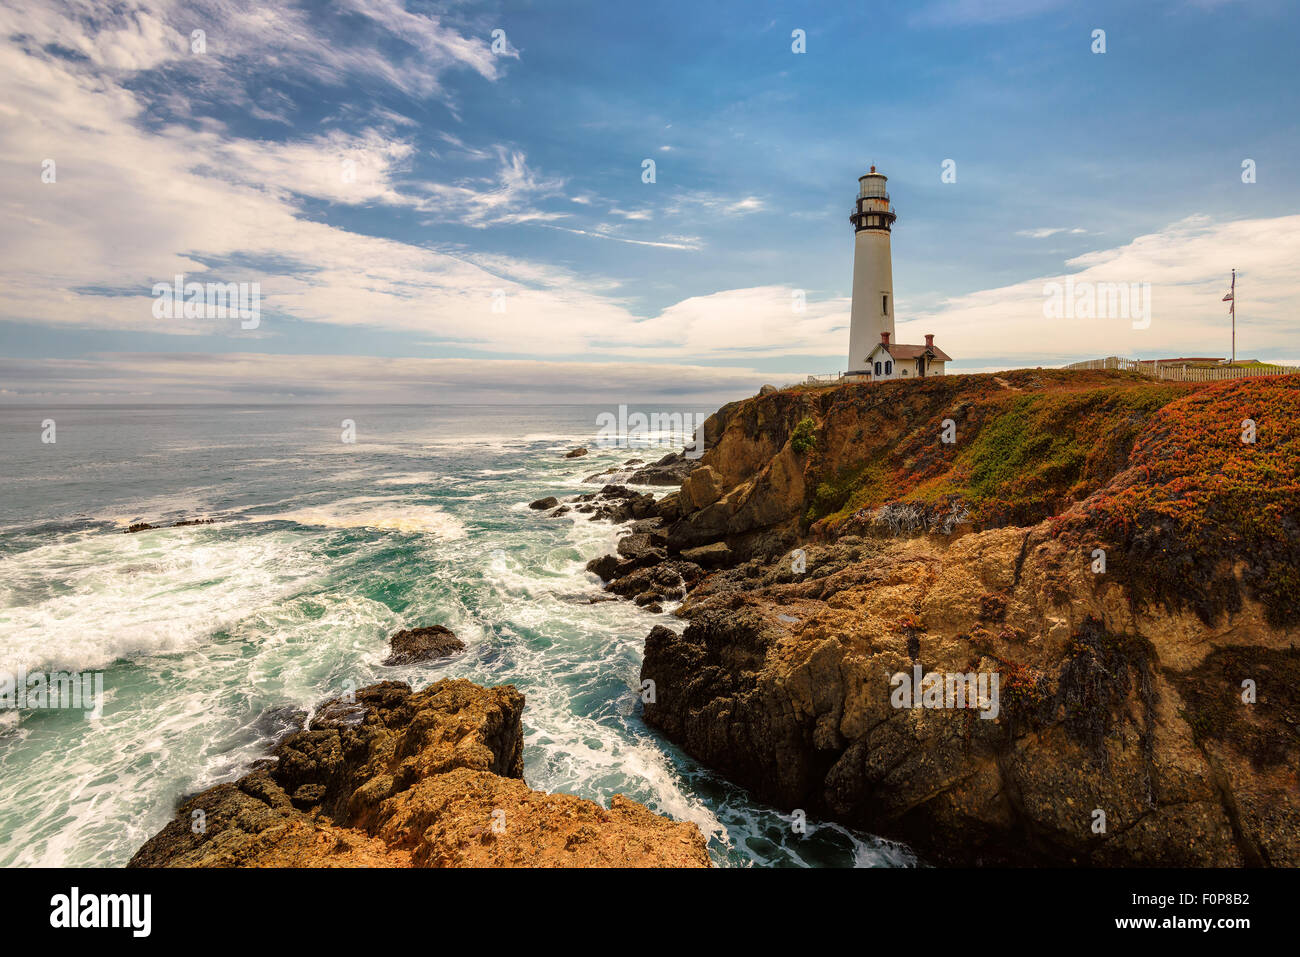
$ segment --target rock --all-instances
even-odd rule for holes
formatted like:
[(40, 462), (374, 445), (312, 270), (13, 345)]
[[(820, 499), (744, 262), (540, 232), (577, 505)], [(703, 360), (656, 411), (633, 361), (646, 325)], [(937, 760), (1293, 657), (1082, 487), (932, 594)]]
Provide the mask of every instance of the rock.
[(685, 453), (679, 452), (666, 455), (652, 465), (641, 468), (634, 472), (627, 481), (632, 484), (658, 486), (679, 485), (698, 465), (700, 459), (688, 457)]
[(665, 523), (673, 523), (682, 516), (680, 498), (680, 493), (674, 492), (666, 495), (657, 501), (655, 510), (657, 515)]
[[(694, 824), (673, 822), (617, 794), (607, 808), (573, 796), (532, 791), (523, 780), (523, 697), (513, 687), (483, 688), (463, 680), (448, 679), (415, 693), (404, 683), (385, 682), (358, 690), (354, 706), (335, 700), (320, 708), (310, 728), (286, 739), (275, 751), (275, 764), (254, 770), (236, 782), (217, 785), (182, 803), (174, 820), (141, 847), (130, 861), (130, 867), (523, 867), (709, 867), (704, 837)], [(195, 834), (194, 820), (205, 823)]]
[(392, 653), (382, 664), (389, 666), (406, 665), (436, 658), (446, 657), (463, 650), (467, 647), (449, 628), (439, 625), (399, 631), (390, 638), (390, 646)]
[(599, 492), (585, 493), (570, 500), (575, 511), (589, 515), (591, 521), (609, 521), (615, 524), (622, 524), (630, 521), (657, 517), (654, 496), (648, 493), (640, 493), (618, 484), (606, 484)]
[(564, 454), (564, 458), (569, 459), (580, 457), (588, 454), (588, 449), (584, 447), (577, 447)]
[(765, 384), (759, 388), (758, 396), (766, 396), (779, 391), (776, 386), (769, 384)]
[(731, 550), (724, 542), (717, 542), (684, 550), (680, 553), (682, 558), (705, 568), (713, 568), (729, 564), (733, 557)]
[[(210, 524), (214, 523), (216, 519), (208, 518), (206, 519), (193, 519), (183, 520), (173, 523), (170, 527), (176, 528)], [(132, 523), (125, 531), (125, 533), (134, 533), (146, 530), (152, 530), (164, 527), (150, 524), (146, 522)]]
[(695, 470), (686, 478), (679, 493), (682, 507), (686, 511), (697, 511), (715, 503), (722, 498), (724, 491), (721, 477), (711, 466), (705, 465)]
[(616, 555), (608, 554), (599, 558), (593, 559), (587, 563), (586, 569), (598, 575), (604, 582), (614, 578), (623, 560)]
[(558, 499), (553, 496), (549, 496), (532, 501), (529, 505), (530, 509), (539, 510), (543, 510), (556, 507), (559, 503)]
[(666, 541), (664, 536), (651, 533), (635, 533), (623, 537), (617, 542), (616, 550), (618, 554), (639, 564), (649, 564), (667, 558), (667, 552), (662, 546)]

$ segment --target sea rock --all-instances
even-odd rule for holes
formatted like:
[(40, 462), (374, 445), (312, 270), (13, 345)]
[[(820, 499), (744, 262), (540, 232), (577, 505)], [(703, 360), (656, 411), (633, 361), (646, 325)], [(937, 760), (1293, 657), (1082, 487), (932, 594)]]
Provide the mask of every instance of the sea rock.
[(709, 544), (681, 551), (681, 558), (706, 568), (713, 568), (729, 564), (733, 557), (731, 550), (725, 542), (716, 542)]
[(398, 631), (390, 639), (391, 654), (382, 664), (389, 666), (405, 665), (437, 658), (446, 657), (464, 650), (467, 646), (449, 629), (440, 625)]
[[(173, 523), (170, 527), (176, 528), (210, 524), (214, 523), (216, 519), (208, 518), (206, 519), (193, 519), (183, 520)], [(164, 527), (144, 522), (130, 524), (124, 533), (134, 533), (146, 530), (152, 530)]]
[(609, 521), (615, 524), (656, 517), (656, 504), (653, 494), (636, 492), (622, 485), (612, 484), (603, 487), (599, 492), (585, 493), (570, 500), (575, 511), (588, 514), (591, 521)]
[(650, 564), (668, 558), (664, 546), (666, 539), (663, 535), (650, 532), (640, 532), (621, 537), (616, 546), (617, 554), (640, 564)]
[(580, 457), (587, 455), (589, 450), (584, 447), (577, 447), (564, 454), (564, 458), (569, 459)]
[(699, 459), (689, 457), (683, 452), (668, 453), (653, 464), (634, 469), (631, 466), (644, 464), (638, 459), (632, 459), (625, 463), (623, 467), (605, 470), (589, 476), (582, 481), (586, 483), (626, 483), (634, 485), (665, 486), (679, 485), (698, 465)]
[(553, 496), (549, 496), (532, 501), (529, 505), (530, 509), (539, 510), (543, 510), (556, 507), (559, 503), (558, 499)]
[(668, 453), (653, 464), (639, 469), (631, 475), (627, 482), (636, 485), (665, 486), (679, 485), (698, 465), (700, 459), (688, 457), (684, 452)]
[(130, 867), (495, 867), (500, 866), (709, 867), (704, 838), (695, 824), (670, 821), (617, 794), (607, 807), (572, 796), (534, 791), (523, 782), (523, 697), (512, 687), (483, 688), (465, 680), (447, 679), (416, 693), (403, 683), (385, 682), (358, 690), (354, 705), (336, 699), (322, 707), (308, 729), (290, 736), (275, 750), (276, 763), (253, 771), (237, 781), (207, 789), (181, 805), (174, 820), (141, 847), (130, 862)]

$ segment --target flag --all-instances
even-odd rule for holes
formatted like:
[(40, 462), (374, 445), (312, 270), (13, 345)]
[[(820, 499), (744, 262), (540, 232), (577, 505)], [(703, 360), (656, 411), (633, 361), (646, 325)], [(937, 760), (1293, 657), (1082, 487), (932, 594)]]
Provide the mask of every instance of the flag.
[(1233, 301), (1235, 296), (1231, 293), (1226, 294), (1221, 301)]

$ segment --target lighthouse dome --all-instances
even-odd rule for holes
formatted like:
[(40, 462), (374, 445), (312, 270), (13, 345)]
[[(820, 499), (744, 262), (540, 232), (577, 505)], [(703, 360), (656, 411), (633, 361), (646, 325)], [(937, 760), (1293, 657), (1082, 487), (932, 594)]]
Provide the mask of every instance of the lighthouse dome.
[(858, 195), (862, 198), (889, 198), (886, 188), (887, 178), (884, 174), (877, 172), (873, 165), (870, 172), (859, 177), (860, 191)]

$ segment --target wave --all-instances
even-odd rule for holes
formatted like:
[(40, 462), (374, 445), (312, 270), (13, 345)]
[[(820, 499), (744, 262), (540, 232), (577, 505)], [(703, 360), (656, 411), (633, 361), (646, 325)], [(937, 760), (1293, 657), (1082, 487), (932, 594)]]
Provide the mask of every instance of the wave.
[(288, 596), (321, 573), (313, 555), (305, 553), (301, 537), (288, 532), (229, 540), (211, 532), (214, 526), (154, 530), (133, 535), (101, 534), (85, 535), (0, 558), (0, 670), (96, 670), (123, 658), (179, 652), (200, 645), (253, 610)]
[(414, 504), (402, 498), (355, 497), (326, 504), (296, 508), (286, 512), (260, 516), (250, 519), (259, 522), (286, 521), (305, 526), (344, 529), (360, 528), (432, 534), (445, 541), (463, 539), (468, 535), (466, 526), (438, 505)]

